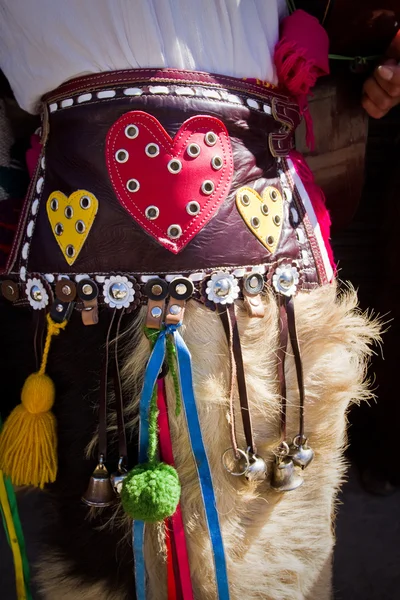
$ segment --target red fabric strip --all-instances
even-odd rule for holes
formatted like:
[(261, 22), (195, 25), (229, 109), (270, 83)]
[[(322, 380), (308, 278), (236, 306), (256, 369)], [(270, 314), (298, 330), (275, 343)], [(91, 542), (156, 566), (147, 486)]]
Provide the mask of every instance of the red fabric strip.
[[(178, 505), (176, 512), (170, 519), (171, 525), (171, 545), (175, 546), (179, 573), (179, 581), (176, 582), (176, 588), (177, 594), (180, 586), (183, 600), (194, 600), (190, 571), (183, 520), (180, 505)], [(170, 433), (166, 400), (165, 393), (164, 382), (161, 378), (158, 382), (158, 407), (159, 413), (158, 417), (159, 437), (161, 459), (168, 464), (173, 465), (174, 463), (172, 444)]]

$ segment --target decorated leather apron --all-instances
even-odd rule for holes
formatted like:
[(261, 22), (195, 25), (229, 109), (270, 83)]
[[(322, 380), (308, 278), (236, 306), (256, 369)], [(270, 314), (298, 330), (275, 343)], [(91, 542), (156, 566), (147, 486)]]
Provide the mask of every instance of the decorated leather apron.
[[(38, 370), (23, 384), (22, 403), (11, 414), (0, 438), (0, 466), (18, 484), (49, 485), (50, 496), (69, 498), (69, 526), (79, 544), (79, 528), (89, 510), (94, 520), (118, 519), (121, 525), (112, 546), (132, 544), (134, 557), (111, 558), (95, 585), (81, 561), (80, 575), (71, 568), (80, 552), (67, 549), (62, 532), (50, 543), (46, 561), (54, 567), (38, 570), (44, 596), (50, 598), (65, 585), (62, 598), (73, 598), (75, 576), (89, 598), (130, 598), (247, 598), (330, 598), (331, 504), (342, 474), (341, 449), (344, 442), (345, 412), (350, 400), (365, 395), (363, 359), (373, 327), (354, 311), (355, 301), (351, 292), (337, 300), (330, 255), (316, 214), (326, 220), (322, 204), (315, 205), (312, 178), (292, 152), (294, 131), (300, 120), (297, 104), (272, 86), (205, 73), (141, 69), (86, 76), (66, 83), (43, 99), (42, 150), (26, 201), (7, 270), (2, 279), (2, 303), (34, 318)], [(106, 551), (106, 531), (87, 553), (99, 556)], [(57, 418), (59, 472), (57, 480), (56, 431), (54, 412)], [(88, 385), (95, 370), (97, 386)]]

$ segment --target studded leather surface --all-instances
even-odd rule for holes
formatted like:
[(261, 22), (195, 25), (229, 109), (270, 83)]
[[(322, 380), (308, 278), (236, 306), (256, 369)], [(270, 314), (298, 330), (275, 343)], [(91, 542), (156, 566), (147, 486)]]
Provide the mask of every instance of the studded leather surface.
[[(250, 231), (236, 207), (236, 192), (245, 185), (261, 194), (267, 186), (275, 186), (285, 199), (279, 175), (284, 166), (274, 154), (274, 136), (278, 136), (283, 154), (287, 156), (292, 144), (292, 133), (300, 118), (295, 105), (289, 100), (261, 86), (248, 85), (239, 79), (236, 87), (232, 78), (224, 88), (210, 81), (192, 87), (193, 94), (179, 93), (190, 84), (180, 73), (175, 82), (170, 73), (167, 86), (162, 79), (163, 91), (153, 89), (157, 82), (153, 76), (151, 84), (129, 83), (129, 77), (125, 73), (123, 85), (110, 75), (113, 91), (99, 97), (95, 89), (108, 89), (103, 77), (96, 87), (90, 76), (86, 96), (90, 101), (80, 101), (85, 94), (85, 80), (80, 78), (78, 86), (69, 85), (47, 101), (50, 108), (42, 157), (26, 205), (9, 271), (19, 273), (22, 265), (26, 273), (39, 273), (90, 274), (119, 272), (139, 274), (154, 273), (188, 273), (216, 268), (278, 263), (295, 260), (303, 275), (303, 281), (311, 285), (319, 282), (306, 229), (298, 224), (307, 238), (301, 249), (290, 218), (292, 206), (302, 215), (295, 193), (283, 204), (283, 224), (278, 246), (273, 255)], [(183, 123), (192, 117), (207, 116), (218, 117), (228, 132), (233, 158), (233, 176), (226, 198), (209, 221), (178, 254), (173, 254), (159, 243), (140, 226), (118, 200), (106, 164), (105, 151), (107, 135), (115, 122), (130, 111), (142, 111), (154, 116), (172, 139)], [(48, 218), (45, 202), (56, 189), (68, 197), (78, 190), (87, 190), (98, 199), (98, 211), (90, 231), (73, 265), (69, 265), (59, 247)], [(149, 200), (149, 204), (157, 206), (163, 197), (162, 186)], [(134, 86), (136, 95), (126, 95), (126, 85)], [(304, 252), (308, 253), (307, 269), (303, 268)], [(131, 81), (136, 72), (131, 71)]]

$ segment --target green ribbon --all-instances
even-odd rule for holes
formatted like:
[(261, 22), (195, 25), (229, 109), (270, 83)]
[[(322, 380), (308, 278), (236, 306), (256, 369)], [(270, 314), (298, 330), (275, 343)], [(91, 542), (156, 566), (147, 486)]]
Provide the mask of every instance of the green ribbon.
[[(9, 477), (3, 474), (4, 482), (7, 493), (8, 500), (18, 541), (23, 565), (24, 581), (27, 600), (33, 600), (30, 588), (30, 569), (26, 551), (25, 542), (22, 526), (19, 516), (18, 507), (15, 492), (11, 481)], [(2, 518), (4, 529), (9, 546), (10, 544), (10, 540), (2, 507), (0, 503), (0, 511)], [(2, 421), (0, 415), (0, 432), (2, 427)]]

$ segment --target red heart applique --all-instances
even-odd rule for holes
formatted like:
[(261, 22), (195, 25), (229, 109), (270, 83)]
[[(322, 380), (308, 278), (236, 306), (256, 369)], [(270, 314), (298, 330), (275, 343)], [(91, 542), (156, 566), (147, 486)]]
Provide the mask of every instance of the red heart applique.
[(213, 116), (196, 116), (185, 121), (173, 140), (155, 117), (141, 111), (132, 111), (119, 118), (111, 128), (107, 136), (106, 157), (110, 178), (119, 201), (140, 226), (168, 250), (177, 255), (216, 213), (228, 194), (233, 174), (233, 160), (229, 136), (223, 123)]

